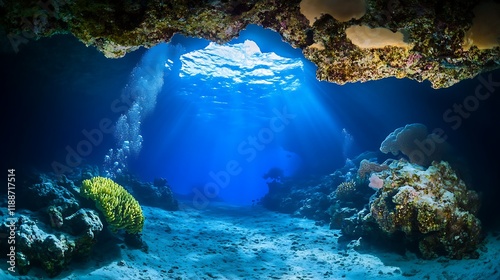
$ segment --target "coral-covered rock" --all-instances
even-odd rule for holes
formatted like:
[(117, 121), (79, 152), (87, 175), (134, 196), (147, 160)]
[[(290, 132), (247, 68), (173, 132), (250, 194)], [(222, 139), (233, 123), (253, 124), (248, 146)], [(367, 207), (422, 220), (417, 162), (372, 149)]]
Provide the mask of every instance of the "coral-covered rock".
[(388, 135), (385, 140), (381, 144), (380, 151), (386, 154), (391, 153), (395, 156), (401, 153), (408, 158), (410, 162), (424, 166), (429, 166), (433, 161), (448, 160), (452, 159), (451, 152), (451, 148), (442, 136), (433, 132), (429, 133), (427, 128), (425, 125), (418, 123), (413, 123), (397, 129)]
[(398, 232), (403, 232), (408, 240), (416, 242), (423, 257), (432, 258), (441, 255), (456, 259), (460, 259), (464, 257), (474, 257), (479, 244), (482, 238), (481, 231), (481, 224), (476, 216), (479, 206), (479, 198), (476, 192), (472, 190), (468, 190), (465, 184), (446, 162), (435, 162), (426, 169), (420, 166), (402, 160), (392, 162), (389, 169), (375, 174), (385, 182), (370, 205), (371, 217), (385, 233), (392, 234)]
[(333, 229), (341, 229), (345, 227), (345, 223), (347, 219), (351, 217), (358, 212), (358, 210), (354, 208), (342, 207), (342, 208), (338, 205), (332, 205), (328, 212), (329, 212), (331, 216), (330, 221), (330, 228)]
[(327, 210), (330, 205), (330, 200), (328, 199), (328, 195), (322, 192), (315, 192), (309, 194), (307, 198), (302, 200), (302, 204), (300, 208), (294, 213), (295, 216), (308, 218), (314, 220), (327, 222), (329, 220), (329, 216)]
[(274, 181), (268, 182), (269, 192), (259, 201), (263, 206), (268, 209), (274, 211), (291, 214), (298, 210), (301, 206), (301, 201), (307, 198), (307, 192), (300, 188), (296, 189), (293, 185), (286, 182), (279, 182)]
[(73, 236), (75, 236), (75, 250), (78, 254), (79, 257), (88, 256), (91, 252), (91, 250), (96, 241), (96, 237), (103, 229), (103, 225), (101, 221), (97, 212), (93, 210), (89, 209), (81, 209), (73, 214), (65, 218), (65, 226), (64, 230)]
[(175, 197), (166, 179), (162, 178), (156, 178), (153, 183), (146, 182), (142, 182), (130, 175), (123, 175), (116, 179), (117, 183), (118, 182), (130, 191), (134, 197), (134, 198), (138, 200), (141, 205), (146, 205), (160, 208), (171, 211), (175, 211), (179, 209), (178, 201)]
[(44, 174), (38, 174), (27, 177), (23, 183), (24, 187), (20, 189), (17, 199), (18, 203), (18, 207), (35, 211), (50, 207), (57, 207), (58, 211), (66, 215), (75, 212), (80, 206), (79, 202), (73, 193), (55, 177), (51, 177)]
[[(73, 259), (87, 257), (96, 241), (95, 237), (102, 229), (102, 224), (96, 213), (91, 210), (85, 209), (80, 209), (79, 211), (65, 219), (64, 226), (56, 230), (52, 228), (37, 217), (37, 213), (31, 213), (24, 210), (25, 215), (13, 218), (4, 218), (0, 227), (0, 233), (8, 235), (10, 229), (9, 226), (15, 224), (16, 250), (16, 256), (18, 272), (22, 275), (27, 274), (31, 267), (36, 266), (40, 266), (51, 277), (58, 275)], [(2, 243), (2, 248), (6, 245)]]
[(54, 206), (50, 206), (47, 210), (47, 212), (49, 215), (50, 223), (52, 227), (59, 228), (63, 225), (63, 218), (62, 214), (59, 209), (59, 208)]
[(342, 207), (348, 207), (361, 209), (368, 203), (369, 197), (373, 194), (369, 188), (360, 188), (362, 181), (355, 177), (358, 163), (368, 157), (372, 157), (373, 153), (367, 153), (361, 155), (353, 160), (346, 161), (345, 166), (331, 174), (324, 176), (315, 177), (305, 181), (295, 181), (287, 179), (282, 182), (272, 181), (268, 183), (269, 191), (261, 200), (262, 205), (270, 210), (286, 213), (294, 214), (294, 216), (307, 218), (320, 221), (329, 222), (334, 212)]
[(97, 212), (90, 209), (86, 209), (82, 208), (73, 214), (65, 218), (64, 217), (66, 228), (65, 226), (65, 230), (69, 233), (76, 236), (82, 236), (94, 239), (96, 233), (103, 231), (103, 225), (101, 221)]
[(348, 201), (353, 199), (353, 197), (356, 193), (356, 182), (353, 180), (349, 180), (351, 181), (343, 182), (338, 185), (336, 190), (335, 191), (335, 197), (340, 200)]
[(360, 163), (357, 173), (358, 177), (362, 180), (364, 179), (373, 172), (379, 172), (388, 169), (388, 168), (387, 164), (379, 164), (375, 162), (370, 161), (366, 159), (363, 159)]
[[(47, 7), (34, 0), (3, 1), (0, 7), (0, 25), (6, 32), (13, 49), (17, 50), (30, 39), (50, 36), (59, 33), (70, 33), (87, 45), (92, 45), (109, 57), (118, 58), (142, 46), (149, 47), (170, 40), (175, 33), (225, 43), (234, 38), (249, 24), (256, 24), (279, 32), (285, 41), (303, 50), (305, 57), (317, 65), (317, 79), (340, 84), (381, 79), (387, 77), (408, 78), (420, 81), (429, 80), (434, 88), (448, 87), (462, 80), (471, 78), (482, 72), (500, 67), (500, 48), (497, 40), (498, 32), (486, 32), (498, 26), (497, 12), (500, 6), (492, 0), (485, 4), (478, 0), (432, 1), (419, 0), (397, 1), (368, 0), (364, 1), (315, 1), (299, 0), (287, 1), (265, 0), (241, 1), (186, 1), (182, 0), (164, 1), (160, 0), (142, 1), (104, 1), (92, 2), (80, 0), (73, 1), (57, 0)], [(345, 8), (345, 3), (363, 3), (359, 6)]]

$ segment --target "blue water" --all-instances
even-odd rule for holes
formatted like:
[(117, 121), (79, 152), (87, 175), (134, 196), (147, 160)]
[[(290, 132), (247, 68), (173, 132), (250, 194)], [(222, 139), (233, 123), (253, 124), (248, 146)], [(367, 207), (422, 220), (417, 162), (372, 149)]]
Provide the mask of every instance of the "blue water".
[[(500, 124), (498, 95), (494, 93), (484, 100), (473, 99), (475, 91), (482, 81), (476, 79), (467, 80), (446, 89), (433, 90), (428, 83), (392, 78), (369, 82), (340, 85), (316, 81), (315, 66), (304, 58), (300, 51), (283, 42), (277, 33), (251, 25), (236, 39), (223, 46), (216, 45), (205, 40), (175, 36), (170, 44), (161, 44), (148, 50), (141, 49), (121, 59), (106, 59), (93, 48), (87, 48), (69, 36), (60, 36), (29, 43), (17, 54), (3, 53), (2, 59), (5, 63), (2, 72), (4, 93), (12, 99), (3, 105), (9, 117), (5, 127), (7, 164), (66, 173), (85, 164), (97, 164), (111, 177), (126, 170), (145, 180), (163, 177), (167, 179), (174, 192), (237, 204), (249, 204), (267, 193), (266, 180), (262, 177), (270, 168), (278, 167), (284, 171), (284, 175), (298, 180), (331, 173), (361, 152), (378, 150), (381, 143), (390, 132), (409, 123), (423, 123), (431, 130), (442, 129), (455, 152), (468, 165), (463, 171), (471, 187), (485, 193), (483, 211), (499, 213), (491, 197), (498, 196), (498, 172), (491, 172), (497, 166), (499, 137), (495, 132)], [(500, 81), (500, 71), (482, 74), (485, 80)], [(454, 111), (457, 106), (474, 109), (461, 114)]]

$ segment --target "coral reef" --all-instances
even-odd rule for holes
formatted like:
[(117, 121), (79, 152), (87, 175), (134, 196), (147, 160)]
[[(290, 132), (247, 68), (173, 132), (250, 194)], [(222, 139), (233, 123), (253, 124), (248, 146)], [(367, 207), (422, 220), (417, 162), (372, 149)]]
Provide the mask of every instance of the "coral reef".
[(474, 45), (479, 49), (489, 49), (500, 46), (500, 41), (497, 39), (500, 38), (500, 29), (497, 27), (500, 26), (500, 3), (496, 3), (492, 1), (483, 1), (473, 8), (473, 12), (475, 16), (471, 28), (466, 33), (464, 40), (464, 50), (469, 50)]
[(137, 49), (141, 46), (150, 47), (162, 42), (168, 42), (176, 32), (191, 37), (203, 38), (219, 43), (224, 43), (238, 36), (239, 32), (249, 24), (256, 24), (279, 32), (285, 41), (294, 47), (302, 49), (305, 57), (317, 65), (317, 79), (341, 84), (381, 79), (387, 77), (408, 78), (420, 81), (429, 80), (434, 88), (448, 87), (462, 80), (471, 78), (482, 72), (500, 68), (497, 25), (498, 17), (494, 16), (499, 4), (490, 4), (486, 7), (477, 0), (460, 0), (441, 3), (420, 0), (398, 1), (382, 1), (378, 0), (354, 1), (337, 0), (328, 2), (308, 0), (280, 1), (273, 0), (233, 1), (162, 1), (158, 0), (117, 2), (113, 1), (98, 2), (57, 0), (48, 5), (40, 5), (39, 1), (32, 0), (6, 1), (0, 6), (0, 25), (8, 37), (13, 49), (17, 51), (30, 40), (65, 33), (71, 33), (85, 44), (94, 46), (107, 57), (117, 58)]
[(319, 18), (324, 14), (329, 14), (338, 21), (343, 22), (348, 21), (352, 19), (359, 19), (365, 15), (366, 11), (366, 5), (365, 0), (333, 0), (329, 1), (313, 0), (302, 0), (300, 3), (301, 12), (309, 21), (312, 26), (318, 17)]
[[(0, 235), (7, 236), (14, 236), (16, 240), (14, 253), (17, 271), (22, 275), (26, 274), (33, 268), (37, 267), (41, 268), (51, 277), (56, 276), (68, 266), (75, 259), (86, 260), (98, 242), (98, 238), (104, 227), (98, 212), (84, 207), (91, 208), (94, 202), (106, 217), (109, 225), (112, 230), (124, 228), (125, 232), (123, 239), (113, 237), (114, 241), (124, 242), (131, 248), (139, 248), (147, 253), (148, 246), (137, 233), (142, 229), (144, 222), (142, 210), (137, 202), (129, 193), (109, 179), (98, 177), (99, 169), (94, 166), (83, 166), (74, 170), (72, 174), (58, 176), (52, 173), (42, 173), (35, 171), (20, 170), (22, 187), (16, 195), (16, 208), (15, 215), (11, 216), (5, 201), (0, 201)], [(140, 182), (136, 180), (129, 181), (137, 185), (134, 189), (138, 193), (143, 192), (143, 199), (153, 199), (157, 196), (156, 204), (163, 200), (168, 200), (162, 205), (177, 209), (178, 205), (165, 179), (156, 179), (153, 184)], [(6, 238), (0, 238), (0, 250), (8, 252), (11, 245)], [(84, 186), (78, 189), (75, 184)], [(85, 196), (93, 200), (84, 199)]]
[(330, 179), (323, 178), (301, 182), (292, 182), (285, 180), (281, 182), (272, 181), (268, 182), (269, 192), (261, 199), (260, 203), (269, 210), (292, 214), (298, 217), (304, 217), (315, 220), (328, 222), (329, 217), (326, 211), (331, 203), (328, 195), (333, 192), (336, 185), (332, 183)]
[(52, 206), (50, 206), (47, 211), (48, 212), (51, 226), (55, 228), (60, 228), (63, 224), (63, 218), (62, 214), (59, 210), (58, 207)]
[(65, 218), (64, 219), (66, 223), (67, 227), (64, 227), (66, 231), (73, 235), (82, 235), (91, 239), (93, 239), (96, 232), (102, 231), (103, 227), (102, 223), (97, 213), (93, 210), (82, 208), (73, 214)]
[(343, 182), (338, 185), (336, 190), (335, 191), (335, 197), (340, 200), (346, 200), (351, 199), (354, 194), (356, 191), (356, 184), (354, 180), (349, 180), (351, 181)]
[(401, 153), (408, 158), (410, 162), (425, 166), (431, 165), (432, 161), (447, 159), (445, 157), (449, 156), (451, 147), (447, 143), (440, 133), (443, 131), (438, 130), (429, 134), (426, 126), (419, 123), (414, 123), (398, 128), (388, 135), (385, 140), (381, 144), (380, 151), (386, 154), (390, 153), (393, 155), (397, 155)]
[[(64, 219), (67, 222), (59, 229), (56, 232), (41, 221), (36, 212), (25, 211), (20, 217), (16, 218), (14, 224), (16, 228), (15, 232), (16, 236), (16, 257), (18, 269), (21, 275), (27, 274), (30, 269), (34, 266), (40, 265), (47, 274), (51, 277), (58, 275), (73, 259), (77, 258), (81, 259), (87, 257), (96, 241), (97, 234), (102, 231), (102, 224), (97, 214), (93, 210), (85, 209), (80, 209), (74, 214)], [(13, 223), (4, 215), (0, 229), (0, 234), (9, 235), (9, 226)], [(6, 244), (0, 243), (3, 248)], [(77, 217), (87, 217), (83, 219)]]
[(153, 183), (146, 182), (142, 182), (129, 174), (123, 174), (116, 179), (116, 182), (128, 189), (137, 201), (142, 205), (146, 205), (160, 208), (171, 211), (175, 211), (179, 209), (179, 204), (165, 178), (156, 178)]
[[(408, 250), (417, 251), (424, 258), (433, 258), (439, 256), (444, 256), (452, 259), (473, 258), (478, 256), (477, 250), (482, 240), (481, 224), (476, 215), (479, 207), (479, 197), (475, 191), (469, 190), (447, 162), (433, 162), (428, 168), (402, 160), (387, 159), (383, 164), (378, 164), (372, 153), (365, 153), (350, 161), (342, 168), (329, 175), (302, 182), (271, 182), (270, 191), (262, 200), (262, 204), (269, 209), (315, 220), (329, 223), (331, 229), (340, 229), (346, 239), (363, 237), (364, 240), (399, 250)], [(422, 135), (428, 136), (426, 131)]]
[(279, 182), (285, 177), (284, 175), (284, 171), (281, 169), (277, 167), (272, 167), (274, 168), (270, 168), (262, 177), (264, 179), (268, 181), (274, 181)]
[(356, 166), (361, 161), (372, 156), (372, 153), (365, 153), (354, 159), (347, 162), (345, 166), (331, 174), (325, 176), (321, 176), (302, 181), (291, 181), (286, 179), (281, 182), (272, 181), (268, 182), (269, 192), (261, 199), (260, 203), (269, 210), (292, 214), (298, 217), (303, 217), (326, 223), (332, 223), (332, 216), (338, 210), (344, 207), (355, 207), (362, 208), (367, 204), (369, 197), (374, 193), (367, 187), (362, 187), (363, 181), (355, 177), (357, 167)]
[(381, 229), (388, 234), (403, 232), (407, 239), (418, 243), (419, 250), (424, 258), (431, 258), (443, 255), (455, 259), (460, 259), (464, 257), (474, 257), (482, 238), (481, 233), (481, 224), (476, 216), (479, 206), (479, 198), (476, 192), (467, 189), (466, 185), (446, 162), (435, 162), (429, 167), (425, 169), (420, 166), (401, 160), (393, 162), (389, 165), (390, 169), (374, 174), (384, 181), (383, 185), (370, 205), (370, 213), (365, 219), (373, 218)]
[(293, 214), (298, 217), (307, 218), (318, 221), (324, 222), (328, 221), (329, 217), (327, 210), (331, 203), (331, 201), (328, 196), (324, 193), (321, 187), (319, 190), (313, 191), (308, 194), (306, 198), (301, 200), (301, 204), (299, 208)]
[(21, 188), (18, 194), (18, 207), (36, 211), (44, 209), (52, 208), (53, 214), (56, 211), (63, 215), (68, 215), (75, 212), (80, 206), (79, 202), (74, 194), (66, 186), (63, 182), (44, 174), (32, 174), (25, 177), (23, 184), (25, 187)]
[(386, 164), (379, 164), (375, 162), (370, 161), (366, 159), (363, 159), (360, 163), (357, 173), (358, 177), (363, 180), (364, 179), (373, 172), (379, 172), (385, 170), (389, 168)]
[(141, 207), (135, 198), (122, 187), (109, 178), (99, 177), (95, 177), (91, 179), (83, 180), (80, 192), (84, 198), (88, 198), (95, 201), (96, 206), (104, 215), (111, 229), (115, 231), (123, 229), (130, 234), (135, 234), (141, 232), (144, 224), (144, 216)]
[(266, 208), (270, 210), (289, 214), (293, 213), (299, 209), (303, 203), (300, 202), (308, 197), (308, 191), (304, 190), (299, 187), (296, 188), (292, 185), (287, 182), (280, 182), (272, 181), (267, 183), (269, 190), (267, 194), (260, 199), (260, 203)]

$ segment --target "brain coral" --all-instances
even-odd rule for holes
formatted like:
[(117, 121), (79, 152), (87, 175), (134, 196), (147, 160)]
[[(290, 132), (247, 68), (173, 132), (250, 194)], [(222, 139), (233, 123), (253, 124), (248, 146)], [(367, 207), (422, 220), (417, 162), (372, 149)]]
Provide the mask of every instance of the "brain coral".
[(94, 200), (98, 209), (103, 213), (108, 223), (113, 231), (120, 229), (124, 229), (127, 233), (134, 234), (141, 232), (144, 224), (144, 216), (141, 208), (137, 200), (121, 186), (116, 183), (111, 179), (102, 177), (95, 177), (83, 181), (80, 193), (85, 197)]
[(468, 190), (464, 182), (459, 179), (448, 163), (444, 162), (435, 162), (425, 170), (420, 166), (401, 160), (390, 164), (388, 169), (375, 174), (384, 181), (384, 185), (370, 205), (371, 216), (385, 233), (404, 232), (408, 240), (418, 242), (418, 247), (424, 258), (431, 258), (443, 255), (455, 259), (460, 259), (466, 256), (475, 256), (477, 248), (481, 240), (481, 224), (475, 215), (479, 206), (479, 199), (476, 191)]

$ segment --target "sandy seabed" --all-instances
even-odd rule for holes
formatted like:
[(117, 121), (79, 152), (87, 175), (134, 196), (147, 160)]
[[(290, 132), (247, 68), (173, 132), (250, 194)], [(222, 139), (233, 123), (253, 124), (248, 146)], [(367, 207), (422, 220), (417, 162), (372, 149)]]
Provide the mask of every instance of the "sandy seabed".
[[(259, 206), (238, 207), (215, 203), (202, 210), (197, 210), (183, 206), (181, 202), (181, 211), (172, 212), (150, 207), (143, 207), (146, 218), (143, 237), (149, 248), (147, 253), (139, 249), (130, 249), (119, 240), (113, 239), (108, 242), (99, 242), (90, 258), (85, 261), (75, 261), (58, 276), (51, 279), (102, 279), (441, 279), (445, 280), (460, 279), (500, 280), (500, 233), (488, 235), (480, 251), (480, 259), (452, 260), (441, 258), (433, 260), (421, 260), (411, 253), (403, 255), (379, 249), (367, 249), (366, 246), (358, 247), (359, 242), (339, 242), (340, 230), (330, 230), (328, 225), (319, 225), (315, 221), (291, 217), (290, 215), (271, 212)], [(7, 270), (7, 265), (3, 261), (0, 279), (50, 279), (41, 269), (32, 269), (27, 276), (12, 275)]]

